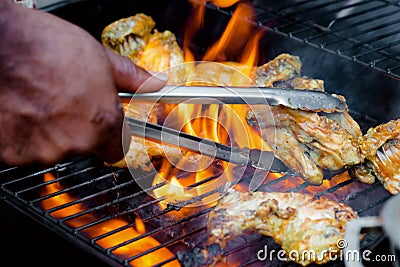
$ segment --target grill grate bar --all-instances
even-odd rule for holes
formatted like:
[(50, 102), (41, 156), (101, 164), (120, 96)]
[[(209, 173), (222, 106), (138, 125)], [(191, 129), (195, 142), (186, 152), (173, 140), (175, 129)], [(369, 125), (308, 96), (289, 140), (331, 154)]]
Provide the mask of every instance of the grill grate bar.
[[(345, 2), (346, 0), (333, 0), (329, 1), (324, 1), (324, 3), (315, 5), (316, 6), (308, 7), (303, 8), (305, 9), (299, 10), (294, 11), (296, 12), (289, 13), (283, 14), (290, 17), (293, 17), (299, 15), (303, 15), (311, 12), (315, 12), (316, 10), (320, 9), (336, 4), (340, 2)], [(306, 19), (302, 21), (300, 20), (297, 22), (302, 22), (306, 21)], [(286, 27), (286, 25), (282, 25), (282, 27)], [(321, 1), (318, 2), (321, 3)], [(327, 13), (328, 14), (331, 12)], [(324, 15), (326, 15), (325, 13)], [(291, 21), (290, 23), (292, 23)]]
[[(354, 56), (354, 58), (358, 58), (366, 56), (383, 50), (389, 48), (396, 46), (400, 44), (400, 40), (398, 41), (393, 42), (383, 45), (383, 46), (372, 49), (370, 51), (363, 53), (358, 54)], [(392, 58), (392, 59), (398, 57), (400, 53), (396, 53), (390, 57), (381, 57), (381, 59), (378, 59), (373, 61), (375, 65), (378, 62)], [(400, 20), (399, 21), (400, 23)]]
[[(36, 176), (44, 175), (45, 173), (53, 171), (57, 169), (57, 167), (52, 167), (54, 168), (49, 168), (44, 170), (38, 171), (28, 175), (14, 179), (13, 180), (2, 183), (2, 186), (5, 187), (11, 185), (15, 183), (21, 182)], [(14, 193), (18, 194), (24, 192), (22, 189), (21, 191), (17, 192)], [(14, 168), (6, 170), (6, 171), (10, 171), (15, 169)], [(29, 188), (26, 190), (25, 191), (29, 190)]]
[(400, 67), (399, 65), (392, 65), (388, 67), (387, 68), (388, 72), (390, 73), (395, 70), (399, 69)]
[[(36, 176), (43, 175), (48, 172), (57, 171), (55, 170), (61, 169), (73, 164), (82, 160), (83, 159), (78, 159), (64, 163), (58, 164), (54, 166), (38, 171), (36, 171), (30, 174), (22, 176), (23, 177), (15, 177), (10, 181), (6, 181), (2, 183), (2, 187), (3, 187), (29, 179)], [(20, 170), (20, 168), (18, 167), (9, 167), (7, 166), (5, 170), (0, 170), (0, 175), (4, 175), (15, 170)]]
[[(213, 207), (201, 211), (190, 215), (190, 216), (184, 218), (174, 222), (168, 225), (162, 226), (131, 239), (119, 244), (112, 247), (108, 248), (109, 251), (112, 251), (116, 249), (134, 242), (154, 234), (185, 222), (205, 214), (209, 212), (215, 208)], [(101, 238), (96, 238), (97, 241)], [(135, 224), (133, 223), (132, 227)]]
[(277, 12), (281, 12), (286, 9), (287, 9), (291, 8), (290, 9), (301, 6), (301, 5), (305, 5), (313, 2), (317, 2), (319, 0), (309, 0), (305, 1), (297, 1), (296, 3), (292, 3), (286, 6), (281, 7), (275, 10), (279, 11)]
[(382, 34), (366, 40), (355, 45), (351, 47), (346, 48), (341, 50), (342, 53), (347, 51), (352, 50), (355, 48), (357, 48), (368, 44), (368, 45), (376, 42), (387, 38), (397, 34), (400, 33), (400, 30), (395, 30), (388, 33)]
[[(400, 59), (399, 52), (391, 50), (396, 45), (395, 40), (388, 44), (390, 41), (385, 34), (375, 37), (371, 37), (367, 40), (362, 40), (363, 35), (359, 35), (355, 28), (360, 27), (365, 34), (372, 34), (365, 29), (369, 29), (377, 28), (376, 24), (381, 19), (387, 19), (385, 30), (400, 24), (396, 15), (400, 13), (400, 7), (391, 1), (379, 0), (361, 1), (338, 8), (330, 5), (339, 3), (327, 2), (317, 5), (317, 12), (314, 6), (306, 8), (308, 2), (303, 1), (294, 5), (303, 9), (294, 11), (288, 6), (281, 9), (272, 7), (264, 8), (262, 4), (255, 4), (256, 10), (261, 10), (260, 18), (255, 21), (255, 24), (264, 28), (278, 35), (290, 38), (293, 41), (302, 43), (323, 51), (357, 63), (369, 68), (382, 72), (388, 73), (394, 78), (400, 78), (400, 66), (392, 61), (391, 66), (377, 65), (376, 62), (384, 62), (382, 58), (396, 60)], [(354, 9), (353, 13), (348, 14), (341, 17), (335, 18), (335, 12), (340, 12), (346, 9)], [(319, 12), (322, 4), (325, 9), (327, 6), (332, 7), (330, 11)], [(333, 16), (332, 20), (328, 23), (323, 21), (329, 16)], [(390, 34), (398, 34), (400, 31), (393, 30)], [(360, 55), (364, 56), (368, 55), (368, 58), (360, 59)], [(263, 20), (263, 14), (269, 18)], [(309, 37), (304, 33), (310, 31)], [(318, 14), (314, 16), (311, 11)], [(346, 47), (338, 44), (343, 43)], [(380, 29), (375, 31), (379, 33)], [(334, 29), (337, 24), (338, 28)]]
[[(20, 168), (16, 167), (8, 167), (5, 169), (0, 170), (0, 175), (7, 174), (5, 173), (10, 172), (14, 170), (18, 170)], [(0, 162), (1, 164), (1, 160)], [(6, 184), (5, 182), (4, 184)]]
[[(251, 243), (256, 243), (264, 239), (268, 236), (259, 236), (261, 237), (257, 239), (252, 241), (252, 242), (242, 244), (242, 245), (237, 246), (233, 248), (223, 252), (222, 255), (223, 256), (228, 256), (243, 249), (251, 246), (253, 244)], [(267, 246), (275, 241), (273, 241), (271, 243), (271, 239), (269, 239), (267, 243)]]
[(256, 258), (253, 259), (245, 263), (240, 264), (238, 267), (245, 267), (257, 262), (258, 262), (260, 261)]
[(207, 178), (195, 183), (191, 185), (187, 186), (188, 190), (193, 189), (191, 188), (196, 188), (196, 187), (204, 184), (213, 180), (215, 180), (215, 179), (220, 177), (221, 173), (219, 173), (214, 175), (213, 175)]
[(152, 248), (144, 252), (138, 254), (134, 256), (128, 258), (124, 260), (125, 265), (126, 264), (129, 264), (129, 262), (144, 256), (159, 249), (166, 247), (177, 242), (186, 238), (187, 237), (194, 235), (199, 232), (202, 231), (206, 230), (206, 227), (202, 227), (195, 230), (185, 234), (179, 237), (174, 238), (158, 246)]
[[(96, 167), (94, 166), (89, 168), (88, 168), (77, 172), (72, 175), (68, 175), (63, 177), (56, 178), (56, 180), (48, 181), (49, 182), (44, 182), (35, 186), (29, 187), (18, 191), (15, 193), (20, 194), (25, 193), (33, 190), (38, 189), (44, 186), (50, 185), (59, 182), (61, 182), (66, 179), (75, 176), (73, 175), (78, 175), (87, 172), (87, 171), (96, 169)], [(39, 198), (30, 201), (31, 204), (33, 204), (46, 198), (44, 196), (43, 199)], [(50, 171), (46, 171), (45, 173), (41, 172), (40, 175), (44, 175), (46, 173), (52, 172)]]
[[(79, 217), (83, 215), (92, 213), (95, 211), (101, 210), (102, 208), (110, 206), (109, 203), (106, 203), (106, 204), (95, 207), (91, 209), (76, 213), (72, 215), (66, 217), (60, 220), (62, 222), (63, 222)], [(166, 197), (161, 197), (154, 200), (148, 202), (137, 207), (132, 210), (128, 211), (130, 212), (141, 209), (142, 208), (153, 205), (153, 204), (158, 203), (164, 200), (165, 200)], [(85, 225), (86, 226), (81, 228), (86, 228), (97, 224), (100, 223), (100, 220), (95, 220), (97, 221), (93, 222), (93, 225), (89, 224)], [(118, 215), (122, 215), (128, 213), (126, 212), (127, 211), (118, 213)], [(110, 218), (104, 219), (101, 221), (105, 221), (112, 218), (110, 215)], [(144, 191), (140, 191), (141, 193)]]
[[(358, 16), (363, 16), (366, 14), (376, 11), (376, 7), (372, 8), (355, 13), (336, 19), (331, 22), (327, 28), (330, 31), (324, 31), (306, 38), (309, 41), (316, 39), (328, 34), (336, 33), (338, 37), (339, 36), (343, 36), (338, 34), (339, 33), (343, 31), (346, 31), (355, 27), (357, 27), (371, 22), (370, 18), (362, 20), (358, 20), (358, 21), (341, 27), (335, 28), (335, 31), (331, 30), (332, 26), (339, 23), (344, 20), (354, 18)], [(374, 16), (375, 20), (379, 20), (379, 19), (399, 13), (399, 12), (400, 11), (396, 10), (394, 11), (390, 11), (385, 13), (381, 15)], [(383, 6), (386, 7), (387, 5)]]
[(349, 196), (344, 200), (342, 201), (352, 201), (358, 198), (363, 195), (375, 190), (376, 189), (382, 186), (380, 182), (376, 181), (375, 183), (368, 187), (368, 188), (356, 193)]
[(178, 259), (176, 255), (172, 257), (157, 264), (152, 266), (153, 267), (160, 267), (165, 265), (173, 261)]
[[(67, 188), (62, 189), (56, 192), (52, 193), (42, 196), (30, 201), (31, 205), (42, 201), (48, 199), (64, 194), (87, 185), (107, 179), (114, 175), (116, 173), (109, 173), (90, 180), (77, 185), (70, 186)], [(120, 187), (116, 186), (115, 187), (98, 192), (90, 196), (84, 197), (79, 200), (73, 201), (67, 203), (48, 210), (46, 211), (49, 213), (71, 206), (78, 203), (82, 202), (82, 200), (86, 200), (91, 199), (99, 195), (110, 192), (114, 191)], [(75, 175), (83, 173), (85, 171), (80, 171), (73, 174), (68, 175), (57, 179), (39, 184), (34, 188), (39, 188), (44, 186), (61, 182), (66, 179)], [(97, 169), (94, 166), (93, 169)], [(132, 182), (129, 183), (132, 184)]]
[[(80, 227), (75, 228), (75, 232), (81, 231), (88, 228), (116, 217), (119, 216), (131, 213), (158, 203), (168, 198), (170, 196), (163, 196), (136, 207), (131, 209), (127, 209), (123, 212), (115, 213), (117, 214), (110, 215), (91, 223), (85, 225)], [(190, 199), (190, 200), (179, 203), (181, 204), (178, 208), (172, 205), (170, 205), (159, 213), (145, 219), (148, 220), (160, 216), (169, 212), (175, 210), (182, 208), (186, 206), (194, 203), (210, 195), (220, 192), (222, 187), (215, 189), (204, 194)], [(107, 206), (111, 206), (107, 202), (106, 204), (74, 214), (70, 216), (63, 218), (61, 221), (65, 222), (74, 218), (79, 217), (85, 214), (89, 214), (96, 210), (99, 210)], [(159, 187), (154, 187), (148, 188), (144, 191), (140, 191), (134, 195), (137, 197), (141, 194), (145, 192), (151, 191), (162, 186), (157, 186)], [(118, 200), (111, 202), (114, 204), (121, 202), (119, 198)], [(168, 182), (163, 182), (157, 185), (164, 185)], [(130, 195), (129, 198), (133, 198)], [(106, 234), (107, 237), (110, 234)], [(123, 199), (126, 200), (127, 198)]]
[(388, 195), (390, 196), (387, 196), (375, 202), (371, 203), (367, 206), (361, 209), (357, 210), (357, 213), (360, 215), (364, 213), (370, 209), (374, 207), (384, 203), (387, 200), (392, 197), (392, 195)]
[[(326, 12), (324, 13), (318, 13), (318, 15), (313, 16), (298, 20), (289, 22), (290, 23), (284, 24), (279, 26), (279, 29), (282, 29), (287, 28), (294, 25), (298, 23), (306, 23), (304, 24), (310, 23), (314, 26), (318, 25), (314, 23), (313, 24), (312, 19), (318, 18), (322, 16), (324, 16), (340, 11), (350, 8), (352, 8), (366, 4), (367, 3), (362, 2), (358, 2), (358, 3), (351, 4), (344, 7), (340, 7)], [(328, 3), (322, 4), (317, 8), (319, 9), (334, 4), (336, 4), (340, 1), (333, 1)], [(319, 28), (326, 28), (326, 27), (319, 25)], [(316, 11), (314, 10), (307, 10), (310, 11)], [(290, 32), (293, 34), (296, 32)]]
[(318, 198), (326, 194), (331, 193), (349, 184), (354, 183), (354, 181), (353, 179), (349, 179), (349, 180), (344, 181), (322, 192), (316, 194), (315, 197)]
[[(388, 23), (384, 23), (374, 26), (375, 27), (365, 29), (352, 34), (350, 38), (354, 41), (355, 37), (359, 37), (363, 35), (372, 33), (372, 32), (380, 30), (393, 25), (393, 23), (399, 23), (400, 19)], [(349, 37), (342, 35), (343, 37), (340, 38), (334, 41), (330, 42), (324, 44), (325, 46), (326, 47), (342, 42), (349, 38)], [(367, 41), (357, 43), (357, 47), (360, 46), (371, 43), (373, 42), (369, 40)], [(351, 29), (351, 27), (355, 27), (356, 25), (352, 26), (348, 26), (347, 29)], [(356, 26), (359, 26), (363, 24), (358, 22), (354, 24), (360, 24)], [(335, 34), (336, 33), (340, 32), (337, 30), (335, 30)], [(309, 38), (307, 38), (307, 40), (312, 40)]]

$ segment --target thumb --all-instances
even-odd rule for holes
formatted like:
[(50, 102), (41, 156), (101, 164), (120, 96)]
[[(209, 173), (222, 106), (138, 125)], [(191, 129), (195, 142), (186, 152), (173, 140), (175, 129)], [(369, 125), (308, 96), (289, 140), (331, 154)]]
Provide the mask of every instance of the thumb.
[(105, 47), (106, 54), (109, 60), (114, 78), (114, 81), (118, 89), (129, 92), (135, 92), (140, 86), (141, 90), (141, 93), (151, 92), (160, 90), (161, 88), (165, 86), (168, 78), (166, 74), (160, 73), (154, 77), (149, 73), (140, 67), (134, 64), (132, 61), (125, 57), (119, 55), (106, 48)]

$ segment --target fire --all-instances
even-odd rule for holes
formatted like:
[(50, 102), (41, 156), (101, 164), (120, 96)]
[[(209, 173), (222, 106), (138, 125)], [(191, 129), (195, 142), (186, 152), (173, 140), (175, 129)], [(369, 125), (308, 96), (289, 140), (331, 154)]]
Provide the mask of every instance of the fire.
[[(128, 243), (112, 251), (116, 255), (124, 259), (129, 258), (157, 247), (161, 244), (155, 239), (149, 236), (141, 237), (146, 231), (144, 223), (136, 216), (135, 223), (135, 227), (131, 227), (118, 231), (111, 235), (98, 240), (96, 243), (106, 249), (107, 249), (125, 242)], [(90, 239), (101, 235), (127, 226), (129, 222), (123, 219), (114, 218), (97, 224), (81, 231)], [(166, 248), (163, 247), (129, 262), (133, 266), (151, 266), (169, 259), (175, 255)], [(63, 193), (49, 198), (42, 201), (42, 207), (47, 210), (72, 202), (77, 199), (66, 193)], [(81, 204), (75, 204), (49, 214), (54, 218), (61, 219), (82, 212), (86, 210), (85, 206)], [(67, 221), (66, 224), (71, 227), (75, 228), (83, 226), (98, 220), (95, 215), (89, 213)], [(64, 188), (58, 183), (51, 183), (42, 188), (42, 195), (54, 194)], [(55, 180), (54, 176), (50, 173), (44, 174), (44, 182), (50, 182)], [(170, 267), (180, 266), (177, 260), (165, 264)], [(126, 242), (136, 237), (138, 239), (132, 242)]]
[[(191, 18), (188, 22), (184, 34), (183, 50), (186, 63), (194, 63), (187, 68), (189, 75), (194, 74), (196, 68), (194, 55), (190, 50), (189, 45), (196, 33), (204, 27), (205, 6), (207, 2), (211, 2), (215, 5), (222, 8), (237, 5), (234, 12), (219, 40), (211, 46), (202, 58), (203, 62), (210, 62), (232, 60), (234, 56), (235, 63), (231, 66), (238, 71), (233, 71), (229, 83), (242, 86), (249, 85), (249, 78), (258, 62), (258, 47), (264, 32), (260, 30), (256, 31), (254, 25), (249, 21), (256, 15), (250, 4), (236, 0), (194, 0), (189, 2), (193, 5)], [(246, 147), (267, 150), (272, 150), (256, 130), (246, 124), (245, 119), (249, 106), (245, 105), (205, 105), (180, 104), (170, 109), (170, 113), (164, 123), (167, 126), (179, 129), (189, 134), (210, 139), (216, 142), (241, 148)], [(191, 152), (187, 152), (178, 163), (172, 164), (165, 160), (154, 179), (152, 185), (154, 186), (168, 180), (169, 183), (153, 191), (155, 197), (165, 199), (158, 204), (165, 210), (167, 204), (186, 200), (204, 194), (229, 182), (233, 182), (241, 177), (235, 177), (234, 165), (224, 162), (217, 163), (208, 157), (200, 156)], [(203, 205), (215, 205), (218, 195), (217, 193), (202, 199)], [(221, 84), (201, 80), (203, 79), (189, 79), (188, 85), (201, 84)], [(223, 172), (218, 179), (208, 181), (209, 177), (216, 176), (216, 164), (222, 166)], [(172, 213), (186, 216), (186, 208)], [(220, 72), (218, 67), (210, 71)], [(209, 71), (208, 65), (203, 70)], [(168, 121), (168, 117), (174, 118)], [(199, 185), (193, 188), (193, 184)]]

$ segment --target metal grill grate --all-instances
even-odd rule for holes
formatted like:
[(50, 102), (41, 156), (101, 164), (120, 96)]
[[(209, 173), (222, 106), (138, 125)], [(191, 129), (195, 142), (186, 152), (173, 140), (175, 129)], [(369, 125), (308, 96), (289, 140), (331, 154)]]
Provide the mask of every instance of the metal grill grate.
[[(114, 266), (129, 266), (134, 261), (161, 249), (167, 248), (175, 255), (158, 262), (153, 266), (162, 266), (177, 260), (177, 254), (191, 250), (195, 247), (201, 246), (206, 237), (206, 215), (214, 208), (203, 206), (189, 212), (184, 217), (176, 218), (173, 213), (208, 196), (219, 192), (223, 188), (216, 188), (201, 195), (180, 203), (179, 206), (169, 205), (165, 209), (161, 209), (158, 204), (168, 196), (152, 199), (146, 193), (158, 188), (162, 188), (167, 183), (160, 183), (145, 190), (139, 188), (127, 169), (117, 169), (104, 166), (102, 162), (95, 158), (90, 157), (63, 163), (47, 169), (42, 169), (38, 167), (20, 168), (10, 168), (2, 165), (0, 170), (1, 186), (0, 194), (8, 203), (19, 208), (27, 214), (41, 222), (54, 231)], [(320, 186), (313, 186), (295, 177), (284, 176), (280, 178), (268, 180), (259, 191), (281, 191), (311, 193), (321, 198), (331, 198), (349, 204), (362, 216), (371, 215), (377, 215), (383, 203), (392, 196), (378, 182), (372, 185), (361, 184), (351, 179), (335, 180), (337, 176), (330, 177), (331, 187), (319, 190)], [(271, 247), (277, 246), (271, 238), (256, 235), (250, 237), (245, 241), (229, 247), (223, 252), (223, 256), (230, 257), (249, 249), (260, 249), (266, 244)], [(139, 216), (146, 226), (147, 231), (117, 242), (105, 247), (98, 244), (100, 241), (114, 236), (131, 228), (135, 229), (138, 225), (133, 218)], [(143, 240), (148, 237), (155, 238), (159, 243), (150, 248), (125, 257), (118, 255), (117, 250), (124, 246)], [(92, 237), (87, 235), (87, 230), (114, 220), (126, 220), (125, 224)], [(64, 203), (47, 209), (41, 206), (43, 202), (56, 197), (67, 195), (71, 197), (68, 203)], [(74, 212), (57, 219), (56, 212), (81, 205), (83, 209), (76, 208)], [(259, 262), (254, 257), (246, 258), (241, 262), (241, 266), (248, 266)], [(45, 187), (57, 185), (58, 191), (41, 194)], [(147, 179), (151, 181), (155, 173), (140, 173), (140, 179)], [(55, 180), (43, 181), (44, 173), (53, 173)], [(192, 185), (197, 186), (214, 179), (218, 179), (218, 174), (206, 180)], [(81, 225), (74, 225), (74, 220), (85, 218), (86, 222)]]
[[(306, 0), (304, 1), (253, 1), (257, 16), (255, 23), (277, 34), (282, 35), (291, 39), (311, 46), (321, 50), (364, 65), (394, 77), (400, 78), (400, 6), (398, 1), (374, 0), (336, 0), (326, 1)], [(207, 6), (211, 9), (215, 9), (222, 13), (228, 12), (212, 5)]]
[[(113, 266), (129, 266), (130, 262), (144, 257), (156, 251), (167, 247), (174, 255), (153, 265), (162, 266), (177, 260), (179, 252), (190, 252), (195, 246), (200, 246), (206, 237), (206, 216), (213, 207), (205, 207), (188, 214), (183, 218), (171, 220), (173, 212), (217, 192), (222, 188), (217, 189), (182, 203), (178, 206), (169, 206), (163, 210), (158, 205), (164, 198), (151, 199), (144, 191), (139, 188), (126, 169), (115, 169), (103, 166), (102, 162), (95, 158), (83, 158), (57, 165), (51, 168), (43, 169), (34, 166), (27, 168), (11, 168), (0, 165), (0, 196), (7, 202), (16, 207), (52, 230)], [(353, 1), (336, 0), (324, 1), (308, 0), (306, 1), (253, 1), (259, 17), (255, 23), (285, 38), (314, 47), (322, 52), (338, 56), (348, 61), (350, 60), (399, 78), (400, 74), (399, 58), (400, 54), (400, 6), (390, 1), (377, 0), (373, 1)], [(267, 181), (259, 191), (279, 190), (283, 188), (287, 192), (312, 192), (318, 197), (333, 198), (350, 205), (362, 216), (377, 215), (383, 203), (391, 196), (378, 182), (372, 185), (365, 185), (349, 179), (341, 180), (331, 177), (331, 187), (320, 189), (293, 177), (284, 176), (278, 179)], [(225, 257), (240, 255), (252, 248), (258, 250), (266, 244), (273, 247), (275, 243), (271, 238), (257, 235), (249, 237), (242, 242), (227, 247), (223, 253)], [(137, 227), (135, 220), (136, 215), (146, 224), (146, 232), (104, 248), (98, 242), (128, 229)], [(118, 256), (116, 252), (120, 248), (148, 237), (154, 237), (160, 243), (151, 249), (125, 257)], [(127, 224), (93, 237), (88, 237), (86, 230), (114, 219), (125, 219)], [(74, 198), (69, 202), (46, 210), (40, 205), (43, 201), (66, 193)], [(364, 128), (375, 125), (379, 122), (353, 112), (352, 117)], [(85, 208), (62, 218), (55, 218), (53, 214), (63, 209), (67, 209), (82, 204)], [(62, 184), (62, 190), (42, 196), (39, 193), (48, 185)], [(93, 216), (93, 220), (76, 227), (71, 226), (71, 221), (85, 216)], [(240, 266), (257, 265), (257, 259), (244, 257)], [(43, 182), (44, 173), (53, 173), (57, 178), (53, 181)], [(227, 11), (208, 4), (208, 7), (230, 16)], [(146, 189), (150, 191), (165, 186), (164, 182)], [(154, 174), (143, 174), (141, 180), (152, 179)], [(218, 178), (215, 176), (191, 186), (196, 186)], [(340, 193), (352, 187), (350, 195)], [(380, 103), (386, 103), (387, 99)]]

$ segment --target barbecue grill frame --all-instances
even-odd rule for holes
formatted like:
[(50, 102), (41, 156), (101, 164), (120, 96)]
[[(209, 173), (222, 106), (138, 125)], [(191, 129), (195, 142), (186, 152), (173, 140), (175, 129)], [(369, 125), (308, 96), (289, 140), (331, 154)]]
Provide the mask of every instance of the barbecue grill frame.
[[(123, 260), (122, 262), (114, 257), (110, 256), (109, 252), (105, 251), (93, 246), (92, 240), (88, 240), (77, 235), (75, 231), (62, 224), (62, 222), (51, 217), (36, 207), (30, 202), (20, 197), (18, 192), (8, 190), (3, 182), (1, 182), (0, 197), (7, 203), (28, 216), (40, 224), (46, 227), (55, 233), (61, 236), (70, 242), (99, 258), (106, 263), (113, 266), (125, 266)], [(368, 63), (341, 54), (304, 39), (299, 38), (292, 33), (283, 31), (278, 28), (269, 26), (269, 22), (252, 21), (252, 23), (261, 27), (266, 27), (271, 35), (280, 36), (281, 40), (290, 40), (290, 45), (297, 42), (299, 49), (306, 48), (311, 48), (341, 59), (361, 66), (362, 70), (372, 70), (380, 73), (393, 74)], [(358, 211), (362, 214), (369, 210), (378, 208), (391, 196), (387, 195), (386, 197), (377, 201)], [(42, 174), (62, 168), (63, 164), (71, 164), (67, 162), (43, 170), (39, 170), (35, 167), (32, 168), (34, 175)], [(357, 118), (365, 120), (364, 131), (366, 126), (374, 125), (377, 121), (356, 113)], [(208, 4), (207, 8), (221, 14), (229, 17), (232, 13), (223, 9), (220, 9)], [(393, 85), (394, 78), (385, 75), (380, 77), (387, 79), (392, 88), (397, 89), (396, 84)], [(381, 187), (378, 181), (374, 185), (362, 192), (367, 193)], [(283, 176), (272, 183), (278, 183), (283, 180), (288, 178)], [(390, 1), (378, 0), (374, 1), (390, 4)], [(5, 172), (0, 169), (0, 179)], [(322, 25), (313, 25), (318, 28), (325, 27)], [(303, 61), (308, 59), (300, 56)], [(288, 13), (283, 15), (289, 17)], [(398, 55), (395, 59), (400, 59)], [(303, 2), (312, 2), (311, 0)], [(307, 185), (304, 182), (303, 187)], [(329, 86), (329, 81), (326, 82)], [(395, 7), (400, 9), (399, 6)]]

